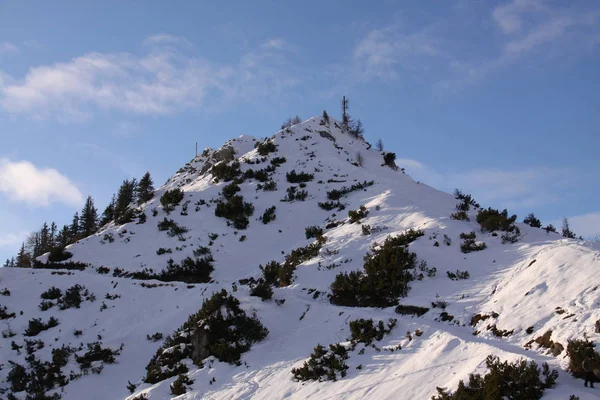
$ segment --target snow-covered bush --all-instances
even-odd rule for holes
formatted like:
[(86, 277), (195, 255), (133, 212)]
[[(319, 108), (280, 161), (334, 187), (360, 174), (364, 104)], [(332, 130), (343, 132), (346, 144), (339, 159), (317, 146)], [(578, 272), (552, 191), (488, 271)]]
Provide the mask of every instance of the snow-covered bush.
[(332, 293), (330, 299), (332, 304), (355, 307), (385, 307), (397, 304), (399, 297), (405, 297), (409, 289), (408, 283), (413, 279), (413, 271), (416, 267), (416, 254), (408, 251), (408, 245), (415, 240), (424, 235), (424, 231), (412, 229), (395, 237), (388, 237), (381, 246), (375, 246), (364, 256), (364, 272), (355, 271), (338, 274), (331, 286)]
[(385, 335), (390, 333), (397, 323), (397, 319), (389, 319), (386, 327), (383, 320), (379, 320), (376, 325), (372, 319), (357, 319), (349, 322), (349, 325), (351, 336), (349, 340), (355, 345), (359, 343), (364, 343), (365, 345), (369, 345), (374, 341), (380, 341)]
[(196, 365), (201, 365), (205, 358), (212, 356), (221, 361), (234, 364), (238, 363), (242, 354), (250, 349), (252, 344), (262, 340), (268, 335), (268, 331), (255, 316), (249, 317), (239, 306), (239, 301), (224, 290), (221, 290), (205, 301), (198, 312), (189, 316), (188, 320), (171, 336), (167, 337), (161, 347), (152, 358), (146, 368), (147, 372), (144, 381), (148, 383), (156, 383), (168, 378), (187, 372), (187, 366), (181, 362), (186, 359), (191, 359)]
[(286, 174), (286, 178), (289, 183), (304, 183), (312, 181), (314, 177), (314, 175), (309, 173), (302, 172), (298, 173), (294, 170), (291, 171), (287, 173)]
[(277, 150), (277, 146), (271, 141), (265, 141), (256, 144), (256, 148), (258, 153), (262, 156), (266, 156), (270, 153), (278, 151)]
[(161, 205), (162, 205), (165, 212), (169, 213), (174, 210), (174, 208), (184, 199), (184, 193), (182, 189), (176, 188), (177, 189), (168, 190), (161, 196), (160, 201)]
[(213, 176), (219, 180), (222, 180), (226, 182), (231, 181), (237, 178), (241, 175), (240, 164), (238, 161), (234, 161), (229, 165), (228, 163), (224, 162), (219, 163), (213, 166), (210, 171)]
[(360, 220), (368, 216), (369, 212), (365, 206), (363, 205), (362, 204), (358, 210), (351, 210), (347, 213), (350, 219), (349, 223), (356, 223), (360, 222)]
[(569, 359), (568, 371), (576, 378), (585, 378), (585, 371), (583, 370), (582, 363), (586, 358), (591, 360), (593, 365), (600, 366), (600, 355), (595, 348), (595, 344), (587, 339), (576, 339), (572, 340), (568, 340), (567, 349), (567, 355)]
[(157, 226), (160, 231), (167, 231), (167, 235), (170, 237), (174, 237), (188, 232), (188, 230), (185, 226), (181, 226), (176, 223), (173, 219), (167, 219), (166, 216), (163, 220), (158, 222)]
[(305, 361), (302, 367), (298, 368), (293, 368), (291, 371), (297, 381), (301, 381), (314, 380), (318, 381), (327, 380), (336, 381), (338, 378), (338, 373), (341, 377), (345, 377), (348, 367), (345, 362), (348, 358), (348, 353), (346, 348), (340, 344), (330, 345), (328, 350), (319, 344), (314, 349), (308, 361)]
[(550, 370), (548, 363), (543, 363), (541, 370), (534, 361), (518, 360), (512, 363), (500, 362), (498, 357), (489, 355), (485, 361), (489, 372), (483, 376), (479, 374), (471, 374), (467, 385), (461, 380), (456, 391), (451, 393), (441, 388), (437, 387), (438, 395), (432, 397), (432, 400), (460, 400), (499, 399), (531, 400), (542, 398), (544, 391), (549, 388), (553, 387), (558, 376), (558, 370)]
[(276, 210), (276, 206), (272, 206), (272, 207), (267, 208), (264, 213), (261, 217), (263, 224), (267, 224), (272, 221), (276, 220), (276, 216), (275, 212)]
[(323, 229), (317, 226), (309, 226), (305, 228), (305, 233), (306, 239), (315, 238), (322, 235), (323, 233)]
[(476, 235), (475, 231), (473, 231), (469, 233), (460, 233), (460, 237), (463, 241), (460, 246), (461, 251), (466, 254), (467, 253), (484, 250), (488, 247), (484, 242), (478, 243), (476, 241)]
[(254, 211), (254, 206), (248, 202), (244, 202), (242, 195), (235, 195), (225, 201), (219, 199), (215, 211), (215, 216), (225, 218), (231, 221), (236, 229), (242, 230), (247, 228), (249, 224), (249, 217), (253, 215)]

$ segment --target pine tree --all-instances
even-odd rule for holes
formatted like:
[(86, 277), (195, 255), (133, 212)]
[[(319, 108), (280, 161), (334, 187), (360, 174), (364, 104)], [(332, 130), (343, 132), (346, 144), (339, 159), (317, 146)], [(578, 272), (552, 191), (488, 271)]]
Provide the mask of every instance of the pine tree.
[(356, 138), (361, 138), (363, 137), (364, 129), (363, 125), (360, 119), (359, 119), (354, 123), (352, 123), (352, 126), (349, 132), (351, 136), (355, 137)]
[(80, 229), (79, 217), (79, 213), (77, 212), (76, 212), (73, 217), (72, 222), (69, 229), (70, 237), (70, 242), (73, 243), (79, 239)]
[(55, 222), (54, 221), (51, 223), (50, 230), (50, 248), (52, 249), (56, 247), (56, 241), (58, 230), (58, 228)]
[(63, 227), (56, 236), (55, 243), (55, 247), (59, 248), (63, 248), (72, 243), (71, 238), (71, 231), (69, 226), (68, 225), (64, 225)]
[(115, 212), (115, 207), (116, 199), (115, 201), (115, 196), (113, 193), (113, 195), (110, 202), (105, 209), (102, 215), (100, 222), (100, 226), (103, 226), (114, 220)]
[(540, 220), (533, 214), (535, 213), (530, 213), (523, 221), (524, 223), (536, 228), (541, 228), (542, 225)]
[(328, 113), (327, 113), (325, 109), (322, 116), (324, 120), (328, 125), (330, 121)]
[(341, 105), (342, 107), (342, 130), (347, 132), (350, 125), (350, 118), (348, 112), (348, 108), (349, 106), (348, 101), (345, 96), (343, 96)]
[(81, 216), (79, 220), (79, 231), (82, 237), (86, 237), (96, 232), (98, 227), (98, 212), (94, 204), (94, 202), (91, 196), (88, 196), (81, 212)]
[(137, 198), (137, 204), (140, 205), (152, 199), (154, 195), (153, 181), (149, 172), (146, 172), (139, 182), (135, 190)]
[(134, 201), (136, 182), (135, 178), (131, 180), (124, 180), (118, 192), (114, 212), (114, 218), (116, 222), (120, 223), (124, 223), (129, 222), (132, 218), (129, 207)]
[(384, 149), (384, 145), (381, 139), (378, 139), (376, 143), (376, 147), (375, 147), (377, 151), (383, 151)]
[(52, 248), (52, 241), (50, 231), (48, 225), (45, 221), (39, 233), (40, 241), (40, 247), (34, 256), (36, 257), (50, 251)]
[(562, 231), (562, 236), (567, 238), (574, 239), (576, 238), (576, 234), (572, 231), (571, 230), (567, 218), (564, 218), (563, 220)]
[(16, 267), (24, 268), (28, 268), (31, 267), (31, 257), (27, 252), (25, 248), (25, 244), (23, 243), (20, 249), (16, 259)]

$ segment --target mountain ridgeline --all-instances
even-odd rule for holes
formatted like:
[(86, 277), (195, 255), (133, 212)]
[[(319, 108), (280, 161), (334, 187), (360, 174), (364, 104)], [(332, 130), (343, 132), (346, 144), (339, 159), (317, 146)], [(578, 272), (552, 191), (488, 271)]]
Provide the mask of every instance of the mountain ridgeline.
[(0, 398), (12, 399), (308, 399), (491, 399), (586, 398), (581, 363), (585, 357), (600, 363), (595, 343), (600, 337), (598, 298), (600, 255), (598, 245), (576, 239), (567, 224), (561, 235), (531, 214), (521, 223), (507, 211), (482, 206), (471, 196), (457, 190), (452, 196), (412, 179), (380, 140), (373, 148), (363, 137), (363, 126), (345, 113), (341, 123), (325, 114), (306, 120), (290, 119), (267, 140), (244, 135), (228, 141), (220, 149), (205, 149), (156, 190), (149, 174), (138, 180), (126, 180), (101, 216), (90, 198), (74, 223), (60, 230), (46, 225), (0, 272)]

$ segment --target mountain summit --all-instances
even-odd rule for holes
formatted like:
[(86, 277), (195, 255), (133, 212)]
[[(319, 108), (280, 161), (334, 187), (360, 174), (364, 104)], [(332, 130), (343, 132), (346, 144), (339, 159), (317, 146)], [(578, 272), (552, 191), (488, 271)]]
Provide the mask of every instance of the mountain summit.
[(568, 344), (586, 338), (597, 341), (599, 247), (519, 222), (507, 213), (480, 206), (471, 196), (458, 192), (453, 196), (413, 180), (395, 160), (395, 154), (371, 147), (359, 134), (352, 134), (333, 118), (315, 117), (283, 129), (266, 140), (241, 135), (218, 149), (207, 149), (184, 166), (140, 206), (131, 205), (127, 223), (110, 222), (94, 234), (66, 247), (63, 252), (43, 254), (33, 268), (0, 268), (0, 323), (4, 326), (0, 346), (0, 393), (8, 399), (281, 399), (429, 399), (433, 396), (450, 396), (470, 374), (484, 375), (501, 361), (534, 360), (548, 383), (516, 398), (560, 398), (593, 396), (569, 374)]

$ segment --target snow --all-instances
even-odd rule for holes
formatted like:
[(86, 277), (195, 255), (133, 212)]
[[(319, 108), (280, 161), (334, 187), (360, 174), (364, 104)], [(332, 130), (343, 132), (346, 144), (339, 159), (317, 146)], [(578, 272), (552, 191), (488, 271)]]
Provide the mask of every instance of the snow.
[[(62, 399), (128, 399), (127, 381), (140, 383), (147, 363), (163, 342), (150, 342), (145, 337), (154, 333), (172, 334), (212, 293), (224, 288), (238, 298), (249, 316), (254, 312), (269, 331), (268, 337), (243, 355), (241, 367), (212, 360), (200, 369), (189, 362), (189, 377), (195, 381), (190, 391), (177, 399), (399, 399), (430, 399), (437, 386), (454, 388), (471, 373), (485, 372), (485, 357), (491, 353), (509, 361), (525, 357), (561, 369), (557, 387), (546, 392), (544, 399), (567, 399), (572, 393), (585, 400), (599, 397), (565, 372), (568, 361), (564, 352), (555, 359), (543, 349), (525, 349), (524, 344), (552, 329), (552, 340), (566, 345), (569, 338), (599, 339), (593, 325), (600, 317), (598, 298), (600, 259), (599, 247), (519, 224), (523, 237), (517, 244), (502, 244), (500, 238), (480, 232), (474, 218), (476, 211), (470, 210), (471, 222), (450, 220), (457, 199), (382, 165), (382, 155), (363, 142), (340, 132), (332, 118), (329, 126), (322, 126), (317, 116), (272, 136), (279, 150), (268, 158), (285, 156), (287, 160), (272, 176), (279, 186), (275, 192), (256, 191), (256, 180), (243, 182), (240, 194), (256, 208), (248, 229), (236, 234), (223, 218), (216, 218), (210, 199), (216, 199), (226, 182), (214, 183), (212, 175), (199, 173), (217, 150), (207, 149), (158, 189), (155, 198), (143, 205), (147, 218), (146, 224), (109, 225), (102, 231), (68, 247), (74, 260), (133, 272), (147, 267), (159, 272), (171, 256), (177, 264), (200, 246), (208, 246), (211, 232), (219, 235), (211, 247), (215, 267), (210, 284), (171, 283), (153, 288), (142, 288), (141, 281), (98, 274), (94, 268), (53, 276), (50, 270), (0, 269), (0, 289), (10, 288), (11, 296), (0, 296), (0, 302), (18, 317), (0, 322), (3, 330), (9, 327), (18, 334), (12, 338), (0, 338), (1, 380), (6, 379), (8, 360), (24, 364), (25, 350), (20, 356), (10, 348), (11, 340), (23, 345), (23, 332), (30, 318), (58, 317), (60, 325), (36, 336), (47, 344), (35, 356), (48, 361), (52, 348), (96, 341), (101, 334), (103, 345), (115, 349), (125, 344), (116, 364), (106, 365), (100, 375), (87, 375), (66, 385)], [(326, 295), (336, 274), (362, 269), (363, 257), (373, 244), (410, 228), (423, 229), (426, 235), (409, 245), (420, 260), (437, 269), (437, 275), (412, 282), (408, 296), (400, 304), (430, 307), (433, 300), (448, 301), (447, 312), (456, 318), (452, 322), (439, 322), (440, 309), (434, 308), (422, 317), (398, 316), (393, 307), (381, 309), (339, 307), (329, 304)], [(402, 349), (394, 351), (367, 349), (364, 354), (350, 353), (348, 376), (335, 382), (293, 382), (291, 369), (302, 365), (317, 344), (327, 345), (347, 341), (349, 334), (348, 321), (359, 318), (398, 319), (398, 325), (377, 346), (382, 349), (401, 345)], [(237, 283), (239, 279), (260, 276), (259, 264), (282, 260), (292, 249), (312, 243), (305, 238), (304, 227), (314, 225), (325, 227), (327, 220), (347, 221), (347, 212), (363, 205), (369, 209), (369, 215), (361, 222), (374, 228), (372, 235), (363, 236), (360, 224), (343, 224), (324, 232), (328, 240), (318, 256), (298, 266), (292, 286), (275, 289), (273, 299), (286, 300), (283, 305), (249, 296), (248, 288)], [(83, 302), (80, 309), (39, 311), (40, 294), (53, 285), (64, 290), (78, 282), (97, 296), (96, 302)], [(262, 158), (253, 147), (259, 139), (244, 135), (225, 144), (234, 148), (242, 170), (266, 168), (270, 161), (254, 165), (243, 162)], [(320, 209), (316, 203), (327, 201), (326, 191), (366, 180), (376, 184), (340, 199), (348, 207), (343, 211)], [(306, 184), (307, 201), (281, 202), (289, 185), (284, 175), (292, 170), (314, 173), (314, 180)], [(188, 216), (180, 215), (181, 204), (168, 217), (158, 202), (165, 189), (182, 188), (189, 203)], [(166, 217), (189, 229), (184, 242), (158, 231), (156, 223)], [(155, 385), (141, 384), (134, 395), (146, 392), (152, 400), (171, 398), (169, 386), (173, 378)], [(476, 230), (477, 240), (487, 243), (487, 250), (461, 254), (459, 234)], [(499, 329), (514, 330), (513, 335), (500, 339), (484, 328), (493, 322)], [(275, 204), (277, 219), (265, 225), (258, 220), (265, 210)], [(447, 278), (446, 271), (467, 270), (471, 279), (454, 281)], [(469, 326), (472, 315), (499, 313), (475, 327)], [(352, 164), (359, 151), (364, 159), (362, 168)], [(156, 255), (159, 247), (172, 248), (173, 254)], [(335, 144), (317, 131), (325, 130), (336, 139)], [(418, 330), (424, 333), (409, 340), (406, 333)], [(195, 203), (201, 199), (210, 203), (195, 210)], [(106, 293), (121, 295), (115, 300), (103, 299)], [(444, 233), (453, 240), (449, 247), (443, 243)], [(62, 371), (77, 370), (74, 360)], [(73, 335), (74, 329), (84, 330), (80, 338)], [(102, 239), (112, 233), (114, 244)], [(109, 309), (99, 311), (103, 301)], [(558, 315), (557, 306), (567, 311)]]

